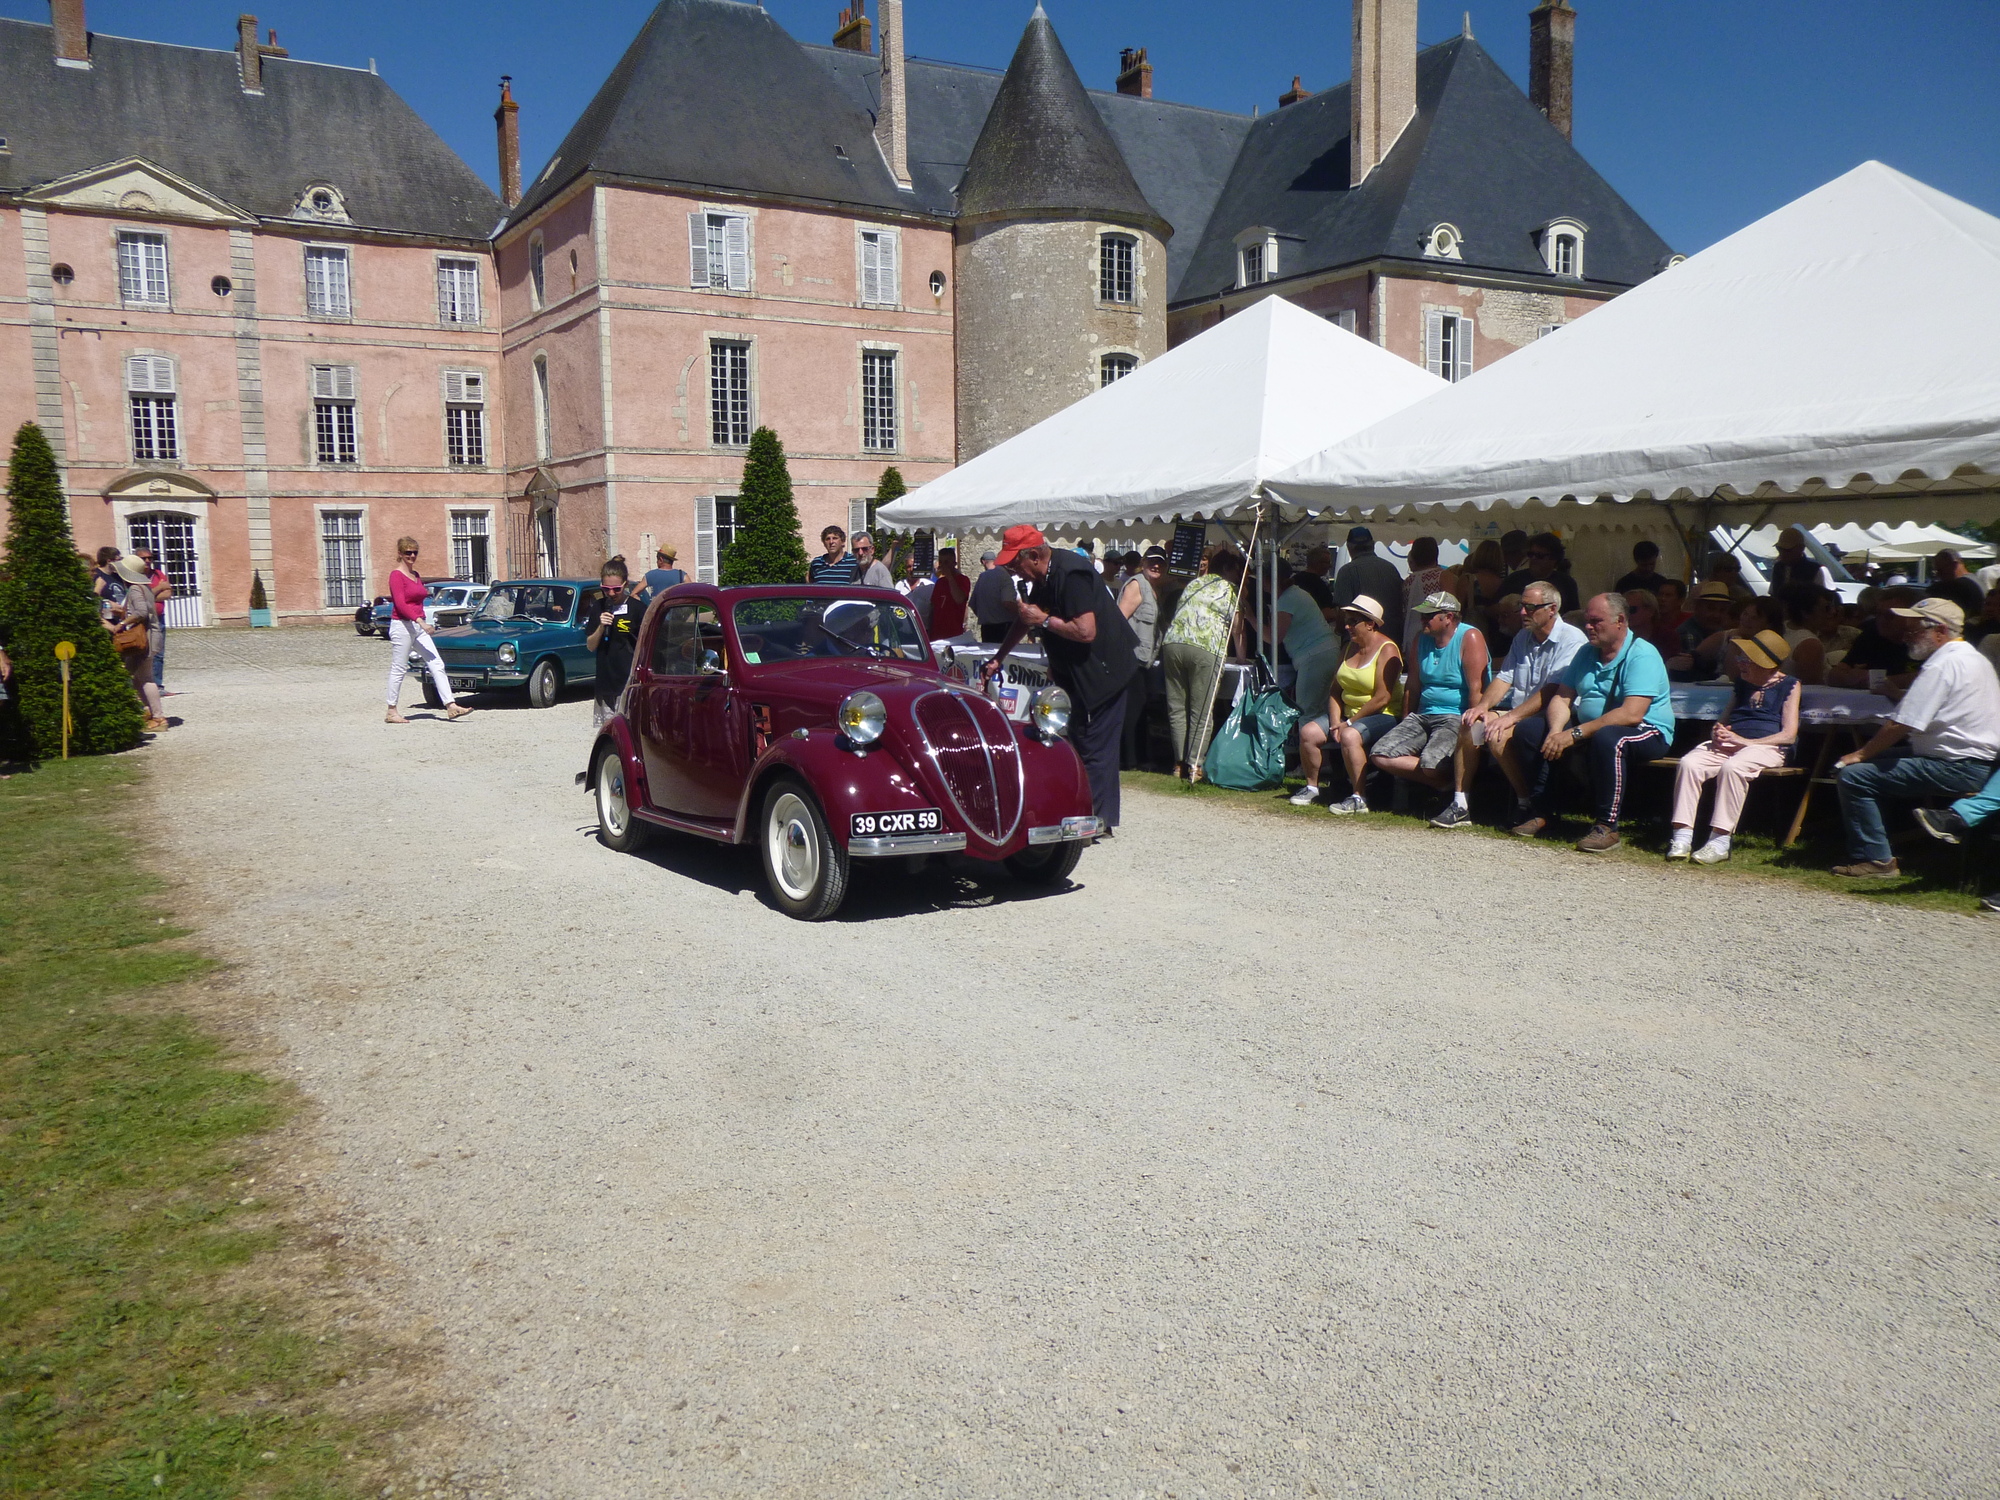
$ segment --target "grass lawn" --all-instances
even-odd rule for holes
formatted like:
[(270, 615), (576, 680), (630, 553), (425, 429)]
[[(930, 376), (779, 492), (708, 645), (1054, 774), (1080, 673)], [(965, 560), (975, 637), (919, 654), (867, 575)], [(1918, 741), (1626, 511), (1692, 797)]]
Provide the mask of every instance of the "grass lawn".
[(0, 782), (0, 1396), (0, 1497), (332, 1497), (358, 1494), (359, 1470), (348, 1459), (372, 1432), (321, 1404), (355, 1354), (336, 1332), (310, 1326), (310, 1301), (272, 1268), (302, 1254), (245, 1181), (246, 1152), (292, 1108), (284, 1088), (232, 1063), (224, 1046), (175, 1010), (163, 987), (198, 979), (210, 968), (164, 905), (145, 852), (129, 834), (142, 765), (125, 757), (57, 762)]
[[(1901, 839), (1895, 831), (1910, 824), (1907, 813), (1892, 816), (1890, 825), (1904, 874), (1885, 880), (1848, 880), (1829, 874), (1831, 866), (1846, 862), (1832, 789), (1816, 788), (1813, 809), (1801, 842), (1788, 851), (1778, 847), (1796, 800), (1795, 782), (1781, 792), (1753, 791), (1727, 864), (1705, 867), (1664, 861), (1667, 833), (1665, 819), (1623, 827), (1624, 845), (1608, 854), (1584, 857), (1568, 846), (1589, 830), (1588, 819), (1577, 816), (1560, 825), (1568, 840), (1536, 840), (1551, 858), (1623, 860), (1656, 866), (1676, 878), (1707, 880), (1748, 878), (1833, 891), (1872, 903), (1982, 915), (1975, 889), (1961, 889), (1963, 850), (1931, 841), (1918, 830)], [(1222, 800), (1275, 815), (1406, 828), (1413, 838), (1460, 838), (1480, 836), (1518, 841), (1487, 817), (1476, 797), (1473, 805), (1477, 821), (1470, 828), (1446, 832), (1430, 828), (1424, 817), (1377, 813), (1338, 819), (1323, 805), (1295, 809), (1286, 799), (1303, 784), (1296, 777), (1274, 792), (1236, 792), (1205, 784), (1194, 786), (1163, 773), (1125, 772), (1123, 785), (1168, 795)], [(1964, 873), (1978, 876), (1977, 888), (2000, 887), (2000, 850), (1989, 846), (1974, 849)], [(1667, 771), (1644, 772), (1670, 786)]]

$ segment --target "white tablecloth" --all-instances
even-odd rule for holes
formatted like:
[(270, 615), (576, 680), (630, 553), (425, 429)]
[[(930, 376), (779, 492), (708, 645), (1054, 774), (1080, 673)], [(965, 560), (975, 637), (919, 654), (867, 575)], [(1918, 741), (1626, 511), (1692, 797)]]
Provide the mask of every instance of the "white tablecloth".
[[(1866, 690), (1804, 685), (1800, 711), (1801, 724), (1814, 728), (1832, 728), (1881, 724), (1891, 716), (1895, 706), (1889, 699)], [(1671, 691), (1675, 718), (1715, 722), (1729, 707), (1733, 698), (1733, 687), (1725, 683), (1675, 683)]]

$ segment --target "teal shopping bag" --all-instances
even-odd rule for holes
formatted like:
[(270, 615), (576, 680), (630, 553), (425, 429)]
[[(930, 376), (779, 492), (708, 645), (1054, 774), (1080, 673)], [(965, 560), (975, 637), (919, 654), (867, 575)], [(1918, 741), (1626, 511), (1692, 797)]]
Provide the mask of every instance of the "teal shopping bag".
[(1286, 765), (1288, 738), (1300, 714), (1276, 689), (1243, 692), (1208, 750), (1203, 769), (1206, 780), (1220, 787), (1242, 790), (1264, 790), (1281, 786)]

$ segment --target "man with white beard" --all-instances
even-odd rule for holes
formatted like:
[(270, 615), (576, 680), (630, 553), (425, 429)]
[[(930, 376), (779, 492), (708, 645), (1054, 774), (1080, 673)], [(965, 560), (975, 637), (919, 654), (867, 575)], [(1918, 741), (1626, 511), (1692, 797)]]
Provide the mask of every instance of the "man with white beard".
[(1927, 597), (1894, 612), (1906, 622), (1909, 655), (1922, 669), (1890, 719), (1864, 747), (1839, 759), (1836, 775), (1851, 863), (1835, 867), (1833, 873), (1846, 877), (1888, 877), (1901, 873), (1888, 841), (1880, 803), (1885, 800), (1910, 802), (1938, 795), (1964, 797), (1983, 788), (2000, 757), (2000, 676), (1982, 654), (1963, 640), (1964, 613), (1956, 601)]

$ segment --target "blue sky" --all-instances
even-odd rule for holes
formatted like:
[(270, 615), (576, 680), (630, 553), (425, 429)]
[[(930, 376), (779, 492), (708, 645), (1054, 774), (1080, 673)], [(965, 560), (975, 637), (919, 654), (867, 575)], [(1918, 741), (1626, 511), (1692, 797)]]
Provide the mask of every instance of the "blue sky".
[[(1875, 157), (1993, 213), (2000, 213), (2000, 2), (1981, 0), (1578, 0), (1577, 145), (1674, 247), (1690, 254), (1864, 160)], [(249, 4), (297, 57), (367, 67), (371, 58), (406, 99), (490, 182), (495, 174), (491, 116), (499, 74), (512, 73), (521, 104), (526, 175), (532, 179), (651, 9), (652, 0), (570, 0), (555, 6), (504, 0), (172, 0), (86, 0), (94, 30), (216, 48), (233, 46), (236, 15)], [(1316, 90), (1348, 76), (1348, 0), (1047, 0), (1050, 14), (1087, 85), (1109, 88), (1121, 46), (1148, 47), (1160, 97), (1229, 110), (1270, 109), (1295, 73)], [(1034, 0), (905, 0), (911, 51), (916, 55), (1003, 68)], [(1476, 36), (1525, 85), (1529, 0), (1423, 0), (1421, 36), (1428, 43), (1456, 33), (1468, 8)], [(840, 0), (768, 0), (778, 21), (802, 40), (828, 41)], [(46, 0), (0, 0), (0, 14), (46, 21)]]

